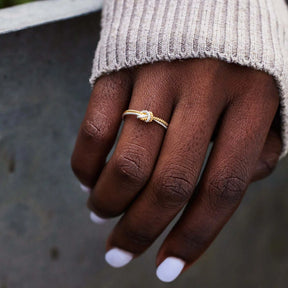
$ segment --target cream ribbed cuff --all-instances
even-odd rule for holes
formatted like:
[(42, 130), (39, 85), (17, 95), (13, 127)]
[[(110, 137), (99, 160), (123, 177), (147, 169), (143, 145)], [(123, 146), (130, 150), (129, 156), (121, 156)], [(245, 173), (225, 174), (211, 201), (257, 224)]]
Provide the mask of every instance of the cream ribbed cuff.
[(177, 59), (194, 58), (204, 58), (211, 57), (255, 68), (266, 72), (274, 76), (277, 82), (281, 99), (282, 135), (284, 142), (284, 146), (280, 159), (288, 153), (288, 9), (284, 0), (104, 0), (101, 24), (102, 28), (99, 42), (96, 50), (90, 82), (92, 86), (98, 77), (111, 72), (141, 64), (163, 60), (170, 61)]

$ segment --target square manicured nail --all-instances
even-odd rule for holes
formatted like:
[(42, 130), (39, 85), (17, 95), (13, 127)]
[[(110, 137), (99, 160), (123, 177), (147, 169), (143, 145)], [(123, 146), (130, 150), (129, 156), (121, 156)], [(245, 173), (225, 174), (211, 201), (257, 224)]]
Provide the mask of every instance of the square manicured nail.
[(133, 254), (127, 251), (117, 248), (112, 248), (112, 249), (108, 251), (105, 255), (105, 259), (107, 263), (111, 266), (115, 268), (119, 268), (124, 266), (128, 264), (133, 258)]
[(183, 269), (185, 265), (185, 262), (181, 259), (174, 257), (168, 257), (159, 265), (157, 269), (156, 274), (159, 279), (164, 282), (171, 282), (175, 280), (179, 275)]

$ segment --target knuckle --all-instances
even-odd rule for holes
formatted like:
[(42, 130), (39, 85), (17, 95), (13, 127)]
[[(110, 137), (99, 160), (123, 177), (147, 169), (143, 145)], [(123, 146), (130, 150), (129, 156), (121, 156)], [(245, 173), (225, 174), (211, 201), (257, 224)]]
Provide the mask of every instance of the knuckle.
[(207, 188), (209, 205), (210, 210), (217, 211), (217, 210), (233, 208), (238, 205), (246, 188), (246, 182), (237, 176), (225, 176), (223, 177), (218, 177), (210, 181)]
[(101, 114), (102, 115), (101, 117), (97, 117), (97, 121), (96, 121), (89, 119), (85, 120), (82, 124), (80, 132), (83, 137), (92, 141), (95, 142), (101, 143), (106, 142), (112, 140), (110, 139), (109, 126), (110, 128), (109, 122), (107, 118)]
[(147, 153), (146, 149), (135, 144), (131, 144), (124, 148), (119, 154), (114, 161), (114, 167), (118, 174), (119, 173), (121, 177), (131, 182), (135, 183), (144, 184), (149, 177), (149, 153)]
[(158, 175), (153, 183), (153, 197), (156, 199), (153, 199), (156, 204), (164, 208), (174, 208), (181, 207), (188, 201), (191, 196), (193, 189), (193, 184), (184, 175), (179, 168), (173, 169), (170, 167), (163, 171)]
[(130, 78), (130, 74), (129, 70), (124, 71), (123, 69), (123, 71), (119, 71), (111, 73), (107, 75), (104, 75), (101, 77), (96, 81), (93, 93), (101, 95), (101, 99), (105, 99), (114, 100), (116, 96), (117, 98), (119, 95), (119, 90), (127, 90), (131, 83)]
[(127, 88), (130, 84), (130, 71), (128, 70), (121, 70), (123, 71), (118, 71), (115, 73), (111, 73), (107, 79), (107, 84), (106, 82), (104, 86), (110, 88), (111, 90), (116, 92), (119, 91), (119, 87), (121, 89), (127, 89)]

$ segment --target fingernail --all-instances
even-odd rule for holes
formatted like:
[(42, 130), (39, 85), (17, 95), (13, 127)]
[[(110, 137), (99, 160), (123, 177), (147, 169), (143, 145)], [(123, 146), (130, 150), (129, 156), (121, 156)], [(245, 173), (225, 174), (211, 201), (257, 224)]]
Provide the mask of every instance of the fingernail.
[(124, 266), (128, 264), (133, 258), (133, 254), (129, 252), (122, 250), (118, 248), (114, 248), (110, 250), (105, 254), (105, 259), (108, 264), (115, 268), (123, 267)]
[(86, 193), (90, 193), (91, 192), (91, 188), (88, 187), (80, 183), (80, 187), (82, 191)]
[(98, 216), (93, 212), (91, 210), (90, 215), (90, 217), (91, 221), (97, 224), (101, 224), (106, 222), (107, 220), (107, 219), (102, 218)]
[(164, 282), (171, 282), (175, 280), (178, 277), (185, 265), (185, 262), (181, 259), (174, 257), (168, 257), (159, 265), (157, 269), (156, 274), (159, 279)]

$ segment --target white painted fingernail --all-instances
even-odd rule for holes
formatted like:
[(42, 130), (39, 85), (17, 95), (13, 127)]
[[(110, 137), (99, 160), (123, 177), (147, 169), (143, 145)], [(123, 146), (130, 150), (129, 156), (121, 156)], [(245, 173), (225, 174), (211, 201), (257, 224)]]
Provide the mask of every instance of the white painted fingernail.
[(86, 193), (90, 193), (91, 192), (91, 188), (88, 187), (80, 183), (80, 187), (82, 191)]
[(122, 250), (118, 248), (112, 248), (112, 249), (108, 251), (105, 255), (105, 259), (108, 264), (115, 268), (123, 267), (124, 266), (128, 264), (133, 258), (133, 254), (129, 252)]
[(107, 220), (107, 219), (102, 218), (98, 216), (93, 212), (91, 210), (90, 215), (90, 217), (91, 221), (97, 224), (101, 224), (106, 222)]
[(164, 282), (171, 282), (175, 280), (178, 277), (185, 265), (185, 262), (181, 259), (174, 257), (168, 257), (159, 265), (157, 269), (156, 274), (159, 279)]

